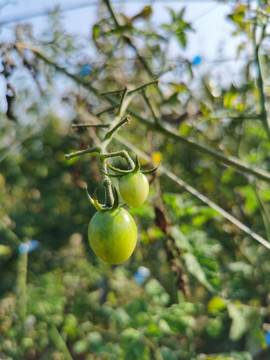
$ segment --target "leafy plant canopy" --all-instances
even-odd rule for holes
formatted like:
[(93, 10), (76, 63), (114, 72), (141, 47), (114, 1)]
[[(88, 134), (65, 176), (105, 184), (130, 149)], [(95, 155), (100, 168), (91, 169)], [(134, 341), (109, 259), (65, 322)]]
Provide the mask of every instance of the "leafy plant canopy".
[[(79, 39), (64, 32), (59, 11), (49, 14), (50, 26), (43, 35), (35, 37), (30, 24), (15, 26), (13, 41), (0, 43), (2, 100), (0, 131), (0, 358), (4, 360), (40, 359), (177, 360), (267, 360), (270, 355), (270, 317), (269, 280), (270, 220), (269, 211), (270, 189), (269, 49), (269, 26), (270, 8), (266, 1), (232, 1), (228, 19), (234, 26), (233, 37), (239, 40), (237, 57), (241, 59), (237, 80), (229, 74), (225, 62), (220, 61), (213, 65), (215, 71), (203, 70), (203, 60), (199, 55), (191, 61), (185, 54), (196, 28), (188, 18), (185, 7), (179, 10), (167, 8), (168, 22), (157, 25), (150, 20), (156, 6), (147, 5), (131, 16), (115, 11), (113, 2), (103, 0), (90, 39)], [(176, 55), (171, 56), (172, 46)]]

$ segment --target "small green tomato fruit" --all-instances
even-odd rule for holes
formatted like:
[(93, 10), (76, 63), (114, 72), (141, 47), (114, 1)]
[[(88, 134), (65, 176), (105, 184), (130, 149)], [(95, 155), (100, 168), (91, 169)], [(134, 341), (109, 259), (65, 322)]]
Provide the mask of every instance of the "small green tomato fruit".
[(143, 204), (148, 196), (149, 190), (149, 184), (147, 179), (145, 175), (140, 172), (131, 173), (120, 178), (119, 185), (119, 190), (122, 197), (125, 202), (131, 207), (136, 208)]
[(137, 228), (133, 218), (124, 208), (118, 208), (116, 209), (97, 212), (90, 221), (88, 229), (88, 238), (94, 253), (104, 261), (111, 264), (121, 264), (129, 258), (135, 249), (137, 238)]

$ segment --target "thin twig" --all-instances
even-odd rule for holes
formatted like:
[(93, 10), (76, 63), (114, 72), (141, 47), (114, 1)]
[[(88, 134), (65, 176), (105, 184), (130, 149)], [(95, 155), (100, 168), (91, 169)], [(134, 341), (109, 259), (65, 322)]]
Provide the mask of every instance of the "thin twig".
[(72, 124), (72, 128), (107, 128), (111, 125), (109, 124)]
[(111, 130), (107, 132), (104, 138), (105, 139), (111, 139), (113, 136), (119, 129), (121, 127), (127, 123), (129, 123), (131, 119), (129, 115), (127, 115), (127, 116), (114, 126)]
[(156, 113), (156, 109), (154, 109), (154, 107), (152, 103), (151, 103), (149, 98), (147, 97), (145, 92), (143, 92), (143, 96), (145, 101), (149, 108), (152, 114), (154, 120), (156, 124), (162, 126), (161, 123), (161, 122)]
[(97, 118), (98, 117), (103, 114), (111, 111), (114, 110), (119, 107), (119, 104), (116, 104), (111, 106), (107, 108), (105, 108), (105, 109), (98, 112), (94, 114)]
[(152, 81), (151, 81), (133, 90), (131, 90), (128, 92), (128, 96), (138, 92), (144, 90), (148, 87), (152, 85), (159, 85), (159, 80), (157, 79)]
[(71, 158), (77, 157), (90, 153), (100, 153), (101, 149), (100, 150), (100, 146), (94, 146), (94, 147), (79, 151), (69, 154), (66, 154), (65, 157), (67, 160), (73, 159)]

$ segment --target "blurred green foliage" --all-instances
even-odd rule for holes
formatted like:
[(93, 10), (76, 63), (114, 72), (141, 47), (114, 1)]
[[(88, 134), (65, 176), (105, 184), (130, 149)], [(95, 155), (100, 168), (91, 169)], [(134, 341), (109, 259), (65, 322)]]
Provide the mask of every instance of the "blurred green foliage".
[[(152, 177), (150, 195), (146, 205), (130, 210), (138, 225), (138, 242), (134, 255), (122, 266), (109, 266), (95, 256), (89, 246), (87, 236), (88, 223), (95, 210), (90, 207), (82, 186), (85, 181), (91, 194), (98, 187), (98, 196), (102, 199), (103, 193), (97, 158), (92, 156), (66, 161), (63, 154), (84, 148), (96, 142), (103, 130), (73, 131), (71, 124), (96, 120), (95, 114), (109, 107), (110, 103), (104, 104), (96, 94), (85, 89), (89, 83), (100, 93), (139, 86), (160, 76), (163, 80), (160, 88), (151, 87), (146, 90), (147, 97), (152, 100), (157, 116), (176, 133), (212, 147), (227, 156), (234, 156), (269, 172), (269, 141), (263, 108), (269, 106), (269, 96), (260, 91), (260, 71), (254, 75), (254, 68), (268, 69), (268, 24), (270, 9), (263, 1), (258, 1), (259, 6), (256, 10), (245, 4), (233, 6), (229, 19), (235, 23), (235, 36), (242, 35), (238, 53), (247, 54), (252, 46), (260, 57), (260, 63), (247, 57), (240, 78), (228, 85), (211, 73), (195, 74), (193, 63), (179, 54), (177, 69), (171, 69), (167, 54), (174, 34), (181, 47), (187, 47), (192, 26), (186, 19), (185, 11), (169, 10), (171, 22), (155, 28), (148, 19), (151, 13), (149, 6), (131, 18), (105, 11), (94, 27), (90, 47), (93, 55), (83, 64), (81, 44), (62, 29), (59, 13), (51, 14), (50, 29), (39, 39), (34, 39), (28, 26), (16, 28), (17, 41), (33, 44), (41, 50), (37, 54), (1, 43), (2, 77), (6, 85), (15, 89), (16, 98), (8, 102), (7, 112), (1, 111), (0, 138), (0, 360), (47, 359), (170, 360), (265, 360), (269, 357), (269, 346), (266, 342), (265, 332), (270, 330), (269, 280), (270, 276), (269, 252), (217, 212), (164, 175)], [(270, 240), (269, 184), (223, 164), (161, 133), (153, 133), (136, 119), (119, 133), (127, 142), (144, 151), (153, 159), (163, 158), (163, 163), (174, 173), (266, 239)], [(151, 120), (152, 114), (142, 96), (137, 94), (129, 109)], [(120, 144), (117, 137), (111, 144), (112, 151), (130, 147)], [(102, 121), (109, 122), (114, 113), (110, 110), (99, 117)], [(37, 240), (37, 249), (31, 249), (29, 240)], [(269, 74), (262, 70), (265, 83), (269, 82)], [(148, 277), (141, 274), (142, 268), (148, 268)], [(221, 64), (220, 74), (226, 72), (225, 65)], [(158, 218), (157, 207), (162, 215), (168, 219)], [(120, 101), (114, 93), (110, 99)], [(142, 160), (142, 165), (147, 167), (149, 162)], [(85, 40), (85, 47), (89, 48), (89, 40)]]

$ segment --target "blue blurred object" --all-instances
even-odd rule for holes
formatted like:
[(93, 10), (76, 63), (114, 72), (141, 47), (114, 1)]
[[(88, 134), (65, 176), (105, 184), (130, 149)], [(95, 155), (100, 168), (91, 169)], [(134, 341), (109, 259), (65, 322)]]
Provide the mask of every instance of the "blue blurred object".
[(22, 244), (18, 247), (18, 253), (21, 254), (25, 253), (29, 253), (33, 251), (39, 247), (40, 247), (41, 243), (35, 240), (30, 240)]
[(270, 331), (269, 331), (265, 333), (265, 340), (267, 345), (270, 346)]
[(84, 64), (81, 69), (79, 73), (80, 76), (85, 76), (89, 75), (92, 71), (92, 69), (91, 65), (87, 64)]
[(200, 56), (195, 56), (191, 64), (197, 66), (195, 65), (199, 65), (201, 63), (202, 59)]
[(147, 268), (143, 266), (140, 266), (137, 271), (134, 275), (133, 277), (136, 283), (140, 285), (143, 285), (148, 277), (150, 276), (150, 270)]

